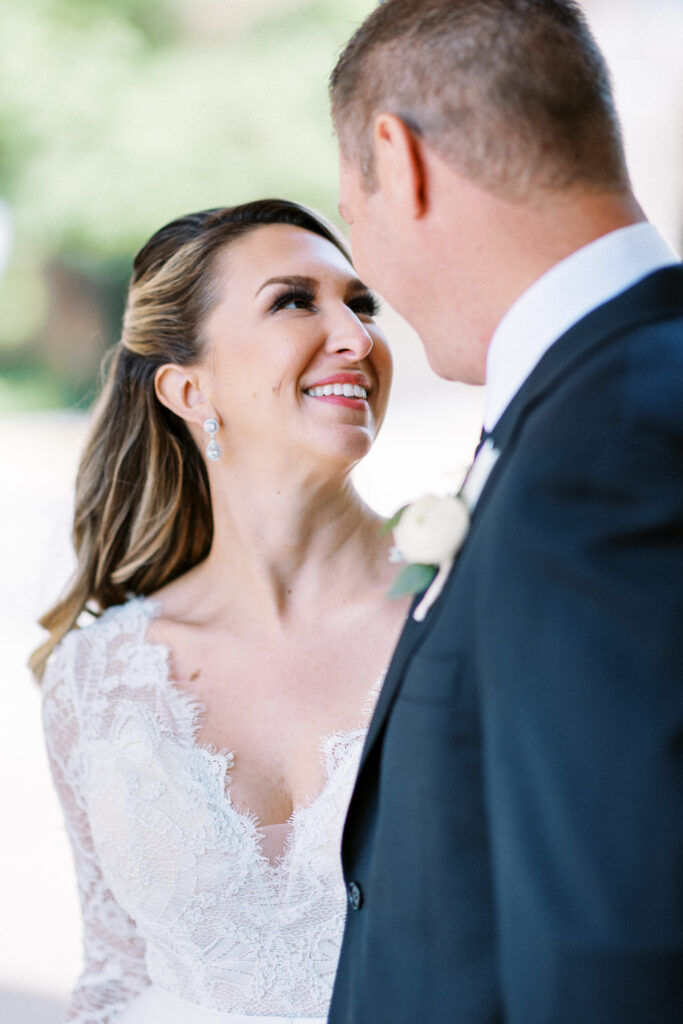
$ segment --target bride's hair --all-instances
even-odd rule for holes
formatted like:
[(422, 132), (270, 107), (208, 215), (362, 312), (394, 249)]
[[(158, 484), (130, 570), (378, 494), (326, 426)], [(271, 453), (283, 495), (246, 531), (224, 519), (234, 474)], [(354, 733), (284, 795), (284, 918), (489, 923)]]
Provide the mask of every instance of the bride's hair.
[(102, 392), (97, 400), (77, 476), (73, 536), (78, 565), (62, 598), (41, 617), (40, 624), (49, 631), (49, 638), (31, 654), (29, 665), (39, 680), (53, 647), (73, 628), (84, 609), (95, 615), (122, 601), (130, 594), (147, 596), (206, 558), (212, 544), (213, 524), (208, 478), (204, 461), (184, 421), (161, 404), (155, 394), (155, 371), (165, 363), (193, 365), (205, 354), (202, 327), (217, 298), (215, 283), (216, 259), (230, 244), (261, 226), (280, 223), (299, 227), (324, 237), (351, 258), (332, 228), (315, 214), (300, 205), (280, 199), (267, 199), (229, 208), (212, 209), (180, 217), (157, 231), (135, 256), (120, 339), (104, 360)]

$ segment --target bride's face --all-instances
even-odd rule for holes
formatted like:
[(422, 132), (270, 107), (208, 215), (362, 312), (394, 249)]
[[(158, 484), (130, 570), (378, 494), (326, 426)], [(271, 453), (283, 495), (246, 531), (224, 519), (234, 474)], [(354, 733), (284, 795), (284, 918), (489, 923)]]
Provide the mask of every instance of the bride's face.
[(218, 260), (215, 286), (219, 297), (204, 326), (209, 397), (221, 420), (219, 439), (227, 459), (255, 458), (270, 462), (270, 458), (320, 460), (351, 465), (368, 452), (384, 416), (390, 388), (392, 365), (386, 341), (374, 318), (377, 308), (376, 299), (359, 280), (343, 254), (326, 239), (297, 227), (277, 224), (259, 227), (234, 244)]

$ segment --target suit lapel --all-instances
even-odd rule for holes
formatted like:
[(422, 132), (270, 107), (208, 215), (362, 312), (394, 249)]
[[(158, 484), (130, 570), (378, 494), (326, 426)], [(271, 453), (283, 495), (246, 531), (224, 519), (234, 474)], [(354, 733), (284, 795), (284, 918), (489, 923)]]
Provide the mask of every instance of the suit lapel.
[(370, 723), (361, 758), (360, 767), (364, 764), (368, 752), (376, 740), (393, 700), (403, 673), (403, 668), (419, 641), (425, 634), (426, 622), (416, 622), (413, 617), (413, 612), (422, 595), (418, 595), (413, 602), (407, 619), (392, 658)]
[[(530, 412), (552, 389), (560, 379), (582, 363), (590, 352), (609, 341), (617, 334), (650, 322), (683, 316), (683, 264), (656, 272), (608, 303), (589, 314), (567, 332), (548, 350), (517, 393), (491, 432), (495, 446), (500, 453), (478, 497), (468, 543), (494, 490), (517, 432)], [(453, 581), (452, 577), (424, 622), (418, 624), (413, 618), (413, 611), (421, 597), (415, 599), (391, 662), (367, 735), (361, 759), (359, 774), (381, 730), (398, 691), (406, 663), (435, 620), (438, 605), (442, 604)], [(451, 576), (457, 575), (457, 559)]]

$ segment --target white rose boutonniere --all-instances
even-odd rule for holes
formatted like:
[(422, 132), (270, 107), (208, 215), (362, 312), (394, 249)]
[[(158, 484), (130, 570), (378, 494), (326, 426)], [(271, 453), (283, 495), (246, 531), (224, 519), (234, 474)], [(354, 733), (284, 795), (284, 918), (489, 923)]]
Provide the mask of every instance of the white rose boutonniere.
[(401, 509), (384, 526), (382, 533), (394, 532), (395, 545), (390, 556), (393, 561), (408, 563), (397, 576), (389, 592), (389, 597), (400, 597), (425, 591), (424, 596), (413, 612), (414, 620), (422, 621), (442, 591), (456, 557), (468, 533), (472, 513), (500, 454), (490, 437), (481, 447), (456, 496), (444, 497), (428, 495)]
[(428, 495), (402, 509), (385, 525), (385, 532), (392, 530), (396, 544), (391, 559), (408, 563), (397, 577), (389, 592), (389, 597), (398, 597), (419, 592), (427, 588), (422, 600), (415, 609), (413, 616), (417, 621), (422, 621), (442, 590), (456, 556), (468, 532), (470, 519), (467, 505), (461, 496), (439, 497), (435, 495)]

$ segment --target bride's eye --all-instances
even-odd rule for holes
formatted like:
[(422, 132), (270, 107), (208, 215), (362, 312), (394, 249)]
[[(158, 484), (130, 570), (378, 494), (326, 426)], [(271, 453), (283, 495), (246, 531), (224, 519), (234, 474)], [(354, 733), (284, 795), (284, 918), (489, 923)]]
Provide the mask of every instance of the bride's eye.
[(313, 308), (315, 296), (313, 292), (304, 288), (290, 288), (276, 297), (270, 308), (271, 312), (276, 312), (285, 309), (292, 309), (309, 310)]
[(355, 313), (359, 317), (375, 318), (380, 312), (380, 305), (378, 299), (370, 292), (364, 292), (358, 294), (346, 303)]

